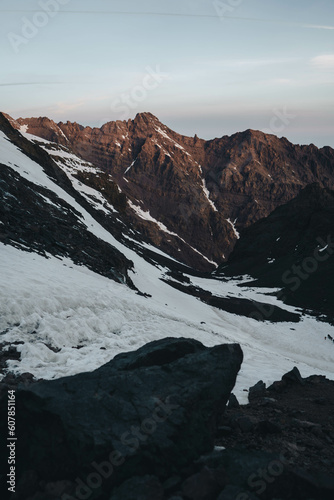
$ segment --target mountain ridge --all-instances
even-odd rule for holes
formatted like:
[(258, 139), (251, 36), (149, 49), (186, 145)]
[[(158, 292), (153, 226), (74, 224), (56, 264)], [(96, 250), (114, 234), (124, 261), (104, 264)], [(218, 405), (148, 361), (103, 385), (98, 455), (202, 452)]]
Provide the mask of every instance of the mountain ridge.
[(304, 146), (294, 145), (286, 139), (250, 129), (207, 141), (196, 136), (188, 137), (177, 133), (161, 123), (153, 114), (145, 112), (137, 114), (134, 120), (108, 122), (100, 128), (85, 127), (77, 123), (65, 122), (56, 123), (46, 118), (40, 118), (12, 120), (12, 125), (19, 129), (68, 148), (80, 157), (108, 173), (128, 199), (127, 212), (129, 219), (138, 231), (144, 233), (151, 243), (184, 263), (200, 270), (209, 271), (226, 260), (234, 247), (240, 230), (267, 216), (276, 208), (297, 196), (302, 188), (314, 182), (319, 182), (322, 187), (334, 188), (334, 150), (329, 147)]

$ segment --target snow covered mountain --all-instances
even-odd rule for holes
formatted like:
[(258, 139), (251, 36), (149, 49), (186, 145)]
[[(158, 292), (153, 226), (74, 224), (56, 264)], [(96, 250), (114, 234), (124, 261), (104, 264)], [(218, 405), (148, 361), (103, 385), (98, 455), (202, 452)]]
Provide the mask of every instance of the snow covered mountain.
[[(37, 377), (52, 378), (97, 368), (121, 352), (133, 349), (153, 340), (170, 336), (195, 338), (209, 346), (227, 342), (239, 342), (244, 350), (245, 359), (239, 375), (235, 392), (242, 401), (246, 396), (244, 390), (261, 378), (270, 383), (296, 365), (305, 377), (317, 372), (333, 378), (334, 347), (330, 350), (324, 337), (333, 333), (333, 328), (273, 296), (274, 289), (256, 288), (247, 284), (249, 277), (224, 278), (195, 271), (152, 245), (125, 212), (133, 202), (126, 198), (106, 172), (76, 155), (68, 147), (15, 130), (5, 116), (0, 116), (0, 265), (1, 269), (0, 320), (2, 368), (20, 373), (31, 372)], [(257, 313), (268, 310), (272, 313), (266, 322)]]
[[(84, 127), (76, 123), (56, 123), (47, 118), (22, 118), (11, 121), (14, 127), (52, 142), (54, 151), (63, 147), (111, 176), (128, 200), (124, 207), (124, 214), (129, 224), (146, 237), (147, 241), (182, 262), (199, 270), (211, 271), (228, 258), (242, 229), (268, 215), (276, 208), (294, 198), (308, 184), (318, 182), (322, 187), (334, 189), (334, 150), (328, 147), (319, 149), (314, 146), (300, 146), (291, 144), (287, 139), (251, 130), (209, 141), (205, 141), (197, 137), (186, 137), (171, 130), (150, 113), (139, 113), (134, 120), (110, 122), (99, 128)], [(86, 176), (85, 184), (93, 182), (91, 177)]]

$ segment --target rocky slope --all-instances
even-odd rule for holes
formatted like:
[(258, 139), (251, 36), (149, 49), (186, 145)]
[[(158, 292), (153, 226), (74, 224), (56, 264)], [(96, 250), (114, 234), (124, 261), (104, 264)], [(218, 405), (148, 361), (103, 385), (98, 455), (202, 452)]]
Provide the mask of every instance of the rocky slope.
[(305, 469), (312, 473), (316, 473), (320, 478), (323, 473), (332, 474), (334, 463), (334, 382), (323, 377), (314, 375), (303, 379), (295, 367), (291, 372), (285, 374), (282, 379), (268, 387), (261, 381), (249, 390), (249, 404), (240, 406), (232, 399), (221, 420), (216, 443), (227, 448), (243, 446), (254, 451), (258, 450), (281, 453), (283, 457), (297, 468)]
[[(130, 221), (156, 245), (189, 265), (204, 270), (212, 270), (214, 265), (207, 260), (220, 264), (229, 256), (237, 239), (239, 230), (268, 215), (278, 206), (294, 198), (304, 186), (317, 181), (323, 187), (334, 188), (334, 150), (328, 147), (319, 149), (314, 146), (299, 146), (291, 144), (287, 139), (251, 130), (209, 141), (180, 135), (168, 128), (150, 113), (140, 113), (134, 120), (110, 122), (99, 128), (84, 127), (76, 123), (55, 123), (46, 118), (21, 118), (11, 123), (17, 128), (67, 147), (83, 158), (109, 173), (128, 198), (127, 213)], [(154, 223), (152, 217), (161, 224)]]
[[(323, 188), (317, 183), (304, 188), (297, 197), (286, 204), (278, 208), (266, 218), (261, 220), (242, 231), (240, 239), (237, 243), (227, 265), (222, 265), (217, 274), (223, 274), (232, 276), (238, 274), (248, 274), (255, 278), (256, 286), (278, 287), (280, 291), (276, 295), (286, 303), (305, 308), (318, 310), (334, 319), (334, 296), (333, 292), (334, 268), (334, 246), (333, 237), (334, 215), (334, 191)], [(262, 319), (270, 319), (272, 311), (268, 310), (268, 315)], [(258, 311), (259, 317), (264, 314)]]
[[(167, 479), (182, 469), (203, 453), (211, 450), (218, 416), (225, 406), (235, 382), (243, 357), (240, 345), (222, 345), (206, 349), (200, 342), (189, 339), (164, 339), (145, 346), (137, 351), (122, 354), (96, 371), (53, 381), (42, 381), (27, 387), (20, 387), (17, 392), (17, 433), (20, 437), (20, 452), (17, 456), (17, 493), (12, 497), (17, 499), (40, 498), (49, 499), (54, 498), (50, 487), (45, 491), (40, 482), (64, 484), (62, 493), (81, 498), (79, 493), (87, 487), (84, 483), (99, 472), (99, 484), (88, 486), (90, 499), (108, 499), (116, 486), (135, 476), (154, 475), (162, 479)], [(7, 423), (3, 413), (7, 406), (3, 405), (0, 420), (4, 436)], [(6, 447), (1, 447), (0, 460), (3, 465), (6, 459)], [(7, 391), (3, 392), (3, 402), (7, 397)], [(42, 489), (44, 497), (37, 494)]]
[[(222, 345), (208, 349), (195, 340), (167, 338), (147, 345), (136, 351), (120, 355), (96, 371), (53, 381), (34, 381), (29, 373), (18, 378), (9, 374), (0, 384), (0, 402), (7, 403), (7, 392), (15, 389), (17, 434), (20, 438), (15, 472), (17, 484), (14, 495), (8, 492), (2, 497), (18, 500), (221, 500), (330, 500), (334, 492), (333, 463), (333, 383), (322, 377), (301, 378), (296, 368), (266, 390), (262, 382), (249, 390), (250, 405), (240, 407), (230, 394), (242, 361), (242, 352), (238, 344)], [(2, 434), (6, 433), (6, 404), (1, 404), (0, 419)], [(0, 450), (0, 462), (6, 465), (7, 451), (3, 445)]]
[[(127, 273), (133, 267), (133, 263), (127, 259), (115, 248), (90, 233), (84, 223), (80, 214), (53, 191), (31, 181), (9, 166), (2, 163), (0, 154), (0, 241), (5, 244), (9, 244), (18, 248), (38, 253), (46, 257), (50, 254), (60, 257), (68, 257), (77, 264), (84, 265), (98, 273), (120, 282), (127, 283), (130, 287), (134, 287)], [(0, 131), (5, 132), (7, 138), (11, 138), (11, 149), (13, 157), (19, 164), (19, 157), (15, 157), (15, 149), (19, 148), (25, 161), (32, 161), (43, 167), (44, 171), (61, 187), (75, 198), (85, 204), (85, 200), (81, 200), (66, 176), (47, 153), (23, 137), (16, 130), (12, 129), (5, 119), (0, 114)]]

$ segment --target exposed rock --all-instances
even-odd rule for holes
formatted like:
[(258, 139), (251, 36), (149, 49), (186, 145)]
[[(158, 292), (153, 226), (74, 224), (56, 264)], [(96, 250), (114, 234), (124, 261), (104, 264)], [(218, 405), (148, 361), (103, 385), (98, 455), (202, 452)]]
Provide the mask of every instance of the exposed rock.
[(300, 385), (304, 385), (305, 383), (297, 367), (294, 367), (291, 371), (287, 373), (282, 376), (282, 381), (284, 381), (290, 383), (299, 383)]
[[(225, 275), (238, 275), (246, 273), (254, 278), (253, 286), (279, 287), (280, 291), (276, 293), (277, 297), (284, 302), (292, 305), (322, 312), (334, 320), (334, 294), (332, 284), (334, 280), (334, 242), (332, 237), (334, 221), (334, 191), (324, 188), (319, 184), (314, 184), (304, 188), (297, 197), (275, 210), (266, 218), (241, 231), (241, 236), (229, 258), (229, 263), (217, 271)], [(273, 307), (258, 311), (258, 315), (265, 319), (270, 320), (274, 312)]]
[(190, 477), (183, 483), (182, 490), (185, 497), (190, 500), (209, 500), (216, 497), (224, 486), (225, 479), (224, 476), (216, 471), (211, 470), (205, 466), (196, 474)]
[(281, 433), (282, 431), (282, 427), (277, 423), (271, 420), (261, 420), (257, 425), (258, 431), (263, 434), (274, 434)]
[(163, 500), (164, 496), (164, 491), (161, 484), (158, 479), (154, 476), (146, 475), (147, 476), (134, 477), (126, 481), (111, 494), (110, 500)]
[(144, 220), (128, 208), (128, 215), (134, 225), (154, 243), (177, 259), (201, 270), (210, 270), (214, 267), (190, 247), (195, 248), (209, 260), (221, 263), (228, 257), (237, 239), (238, 231), (268, 215), (277, 207), (296, 197), (302, 188), (316, 181), (323, 187), (334, 188), (333, 166), (334, 162), (334, 150), (328, 147), (318, 149), (314, 145), (306, 146), (293, 145), (285, 138), (250, 130), (208, 141), (175, 133), (150, 113), (139, 113), (134, 120), (110, 122), (99, 128), (84, 127), (76, 123), (55, 123), (46, 118), (21, 118), (11, 123), (18, 128), (26, 124), (28, 132), (71, 148), (78, 155), (109, 173), (132, 202), (164, 224), (172, 234), (161, 231), (157, 225)]
[(210, 292), (193, 285), (185, 285), (179, 281), (167, 280), (162, 280), (171, 286), (190, 295), (197, 297), (202, 301), (212, 306), (226, 311), (235, 314), (252, 318), (258, 321), (263, 321), (266, 319), (264, 313), (270, 312), (270, 322), (299, 322), (301, 316), (297, 313), (291, 312), (274, 305), (236, 297), (222, 297), (214, 295)]
[[(123, 255), (116, 248), (97, 237), (88, 230), (77, 211), (53, 192), (24, 178), (11, 168), (2, 164), (0, 159), (0, 230), (0, 241), (17, 247), (26, 251), (33, 251), (45, 256), (49, 253), (55, 256), (69, 257), (77, 264), (83, 264), (96, 272), (116, 281), (126, 283), (131, 287), (135, 288), (127, 273), (133, 267), (133, 263)], [(0, 128), (25, 155), (39, 164), (52, 179), (75, 199), (79, 196), (66, 176), (46, 152), (20, 135), (0, 113)], [(85, 206), (84, 200), (79, 201)]]
[(283, 454), (277, 454), (234, 448), (236, 449), (225, 450), (207, 457), (203, 457), (203, 461), (213, 470), (223, 467), (229, 482), (218, 498), (219, 500), (232, 498), (231, 493), (241, 495), (233, 498), (241, 500), (255, 499), (268, 500), (278, 499), (287, 500), (307, 500), (311, 499), (322, 500), (330, 500), (334, 492), (334, 480), (330, 476), (321, 474), (313, 475), (291, 467)]
[(266, 385), (262, 380), (253, 386), (249, 388), (248, 397), (249, 401), (260, 397), (264, 395), (266, 390)]
[(236, 419), (236, 422), (241, 431), (247, 433), (245, 432), (250, 432), (254, 429), (255, 425), (253, 421), (249, 418), (246, 416), (242, 417), (240, 417)]
[(0, 240), (5, 244), (10, 244), (26, 251), (34, 251), (44, 256), (50, 254), (55, 256), (70, 257), (75, 264), (82, 264), (94, 271), (118, 282), (123, 282), (134, 288), (127, 272), (134, 265), (114, 247), (97, 237), (88, 230), (76, 211), (52, 192), (40, 186), (39, 187), (25, 179), (8, 167), (0, 164), (0, 219), (2, 223), (0, 227)]
[[(48, 483), (71, 480), (80, 494), (89, 491), (93, 498), (102, 498), (112, 492), (112, 486), (135, 476), (153, 475), (164, 481), (190, 464), (202, 454), (212, 449), (218, 416), (224, 409), (234, 384), (242, 359), (242, 351), (238, 345), (224, 345), (206, 349), (200, 342), (188, 339), (164, 339), (147, 345), (137, 351), (120, 355), (96, 371), (51, 381), (44, 381), (25, 386), (19, 386), (16, 392), (17, 433), (20, 437), (20, 451), (17, 455), (17, 499), (35, 495), (40, 489), (40, 482)], [(1, 404), (0, 425), (5, 426), (5, 404)], [(6, 461), (5, 450), (1, 449), (1, 464)], [(6, 429), (2, 426), (1, 431), (5, 435)]]
[(228, 408), (239, 408), (240, 405), (239, 404), (238, 400), (234, 394), (232, 392), (231, 394), (228, 403)]
[[(242, 446), (250, 450), (265, 451), (278, 454), (282, 453), (291, 468), (298, 469), (303, 469), (314, 478), (322, 475), (333, 476), (334, 460), (334, 442), (330, 436), (334, 436), (334, 382), (320, 376), (314, 376), (303, 379), (304, 384), (283, 382), (281, 381), (271, 385), (265, 393), (269, 396), (274, 395), (274, 402), (264, 404), (263, 398), (252, 399), (248, 405), (241, 405), (236, 409), (227, 408), (221, 420), (219, 429), (229, 426), (230, 432), (219, 432), (216, 442), (216, 446), (222, 446), (228, 449)], [(241, 418), (258, 422), (249, 433), (241, 432), (240, 427), (233, 424)], [(324, 401), (320, 408), (316, 401), (316, 396), (320, 393), (323, 397)], [(305, 498), (321, 498), (320, 492), (318, 496), (305, 496)], [(280, 496), (276, 498), (286, 498)]]

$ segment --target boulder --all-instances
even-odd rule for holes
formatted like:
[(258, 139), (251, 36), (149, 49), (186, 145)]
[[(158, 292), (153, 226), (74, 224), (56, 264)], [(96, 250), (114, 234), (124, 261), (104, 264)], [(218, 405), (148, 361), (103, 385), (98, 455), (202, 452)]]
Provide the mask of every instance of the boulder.
[(248, 397), (249, 401), (250, 401), (257, 398), (263, 397), (265, 393), (266, 389), (266, 385), (261, 379), (258, 383), (253, 386), (249, 388), (249, 392)]
[[(20, 385), (16, 391), (17, 427), (20, 451), (17, 455), (17, 481), (18, 499), (31, 497), (39, 490), (39, 484), (69, 480), (75, 485), (71, 496), (65, 495), (62, 500), (86, 496), (91, 500), (110, 496), (114, 486), (136, 476), (154, 475), (163, 481), (176, 474), (213, 447), (218, 417), (224, 409), (234, 385), (243, 357), (240, 345), (223, 345), (207, 348), (196, 340), (168, 338), (150, 343), (136, 351), (119, 355), (105, 365), (91, 373), (85, 373), (50, 381), (40, 381), (27, 386)], [(5, 419), (6, 404), (2, 401), (0, 415), (2, 436), (6, 434)], [(2, 448), (0, 458), (3, 464), (6, 460), (6, 451)]]

